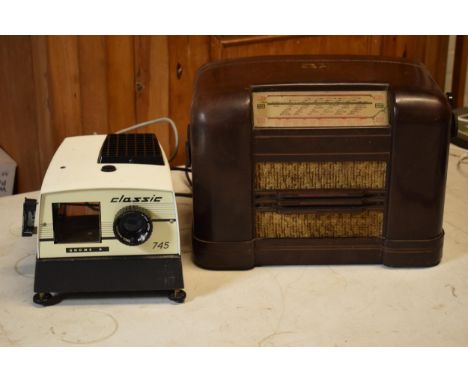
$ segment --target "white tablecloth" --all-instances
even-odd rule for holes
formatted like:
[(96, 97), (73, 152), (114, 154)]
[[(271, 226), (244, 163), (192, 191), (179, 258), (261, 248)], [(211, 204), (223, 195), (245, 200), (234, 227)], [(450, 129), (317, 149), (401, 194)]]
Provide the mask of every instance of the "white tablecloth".
[[(343, 345), (468, 345), (468, 163), (456, 168), (456, 149), (451, 148), (444, 220), (445, 237), (444, 254), (441, 264), (433, 268), (413, 269), (395, 269), (377, 265), (353, 266), (291, 266), (261, 267), (246, 271), (211, 271), (198, 268), (191, 260), (191, 199), (179, 198), (178, 205), (180, 220), (185, 286), (187, 303), (178, 305), (163, 297), (154, 296), (66, 299), (58, 305), (45, 308), (32, 303), (36, 238), (21, 238), (20, 233), (24, 196), (37, 197), (38, 192), (0, 198), (0, 345), (166, 345), (244, 345), (248, 346), (289, 345)], [(176, 191), (186, 191), (182, 173), (173, 173)]]

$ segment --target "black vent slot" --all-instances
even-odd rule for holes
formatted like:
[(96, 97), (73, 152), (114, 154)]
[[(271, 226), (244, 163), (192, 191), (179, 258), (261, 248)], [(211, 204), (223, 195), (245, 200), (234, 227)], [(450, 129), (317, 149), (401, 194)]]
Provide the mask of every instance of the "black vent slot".
[(102, 146), (97, 163), (121, 163), (144, 164), (164, 165), (164, 162), (161, 150), (156, 137), (154, 134), (108, 134)]

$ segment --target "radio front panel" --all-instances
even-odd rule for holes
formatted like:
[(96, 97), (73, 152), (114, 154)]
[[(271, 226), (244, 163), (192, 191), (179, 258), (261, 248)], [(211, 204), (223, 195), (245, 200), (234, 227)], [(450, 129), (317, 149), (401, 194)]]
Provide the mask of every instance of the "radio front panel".
[(256, 159), (254, 167), (255, 217), (255, 236), (259, 239), (366, 238), (383, 238), (386, 192), (386, 184), (391, 135), (389, 122), (387, 90), (341, 90), (281, 91), (252, 91), (252, 104), (254, 152)]
[(387, 162), (383, 161), (326, 161), (320, 162), (316, 161), (302, 162), (257, 162), (255, 168), (255, 188), (257, 191), (268, 190), (299, 190), (322, 189), (361, 189), (384, 190), (385, 186)]
[(79, 191), (45, 194), (41, 196), (40, 211), (40, 220), (41, 224), (38, 228), (39, 249), (38, 258), (54, 258), (114, 256), (175, 255), (180, 255), (177, 213), (173, 191), (126, 190), (103, 190)]
[(388, 110), (388, 98), (386, 90), (341, 90), (337, 91), (329, 90), (315, 90), (311, 91), (284, 91), (252, 92), (253, 121), (255, 128), (299, 128), (354, 127), (386, 127), (389, 121)]
[(264, 239), (293, 238), (364, 238), (381, 237), (383, 233), (383, 209), (359, 209), (355, 210), (347, 209), (329, 209), (325, 212), (318, 207), (309, 211), (292, 212), (292, 211), (285, 212), (257, 209), (256, 214), (256, 237)]

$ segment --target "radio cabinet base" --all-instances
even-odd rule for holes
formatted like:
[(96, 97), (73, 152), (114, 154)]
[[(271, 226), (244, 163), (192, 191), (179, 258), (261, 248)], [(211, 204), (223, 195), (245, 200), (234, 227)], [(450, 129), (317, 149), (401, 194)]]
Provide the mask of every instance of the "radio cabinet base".
[(382, 260), (383, 264), (393, 267), (431, 267), (439, 264), (441, 260), (443, 252), (443, 247), (444, 231), (440, 235), (435, 238), (426, 240), (385, 240), (383, 247), (383, 256)]
[(242, 270), (264, 265), (299, 265), (356, 264), (381, 264), (392, 267), (429, 267), (437, 265), (441, 261), (444, 232), (440, 234), (437, 238), (425, 240), (399, 240), (363, 239), (258, 239), (242, 242), (208, 242), (193, 237), (194, 261), (197, 265), (207, 269), (226, 270), (233, 269)]

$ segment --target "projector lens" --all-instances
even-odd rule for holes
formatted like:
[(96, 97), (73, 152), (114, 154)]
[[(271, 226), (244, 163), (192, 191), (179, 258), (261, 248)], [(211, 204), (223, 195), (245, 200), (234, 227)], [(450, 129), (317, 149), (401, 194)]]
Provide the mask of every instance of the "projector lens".
[(138, 207), (126, 207), (119, 212), (114, 222), (114, 232), (118, 240), (123, 243), (131, 246), (140, 245), (147, 241), (152, 232), (153, 226), (148, 212)]

